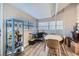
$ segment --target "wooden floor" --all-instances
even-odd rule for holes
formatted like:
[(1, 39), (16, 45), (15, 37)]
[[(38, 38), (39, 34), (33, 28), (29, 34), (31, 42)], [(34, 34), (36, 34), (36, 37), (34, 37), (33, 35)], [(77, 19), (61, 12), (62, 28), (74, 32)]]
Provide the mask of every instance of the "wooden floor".
[[(17, 55), (19, 56), (47, 56), (48, 54), (48, 49), (49, 48), (45, 47), (45, 43), (43, 42), (39, 42), (33, 45), (29, 45), (31, 46), (26, 47), (24, 52), (20, 54)], [(61, 46), (61, 56), (77, 56), (77, 55), (73, 53), (71, 49), (66, 46), (64, 46), (65, 52)], [(53, 56), (53, 55), (52, 54), (52, 56)]]

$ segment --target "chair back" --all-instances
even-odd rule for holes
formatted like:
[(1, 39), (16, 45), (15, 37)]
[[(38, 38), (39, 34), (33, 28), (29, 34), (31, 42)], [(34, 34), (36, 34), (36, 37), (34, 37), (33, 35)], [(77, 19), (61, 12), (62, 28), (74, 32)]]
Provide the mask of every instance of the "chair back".
[(58, 40), (52, 39), (48, 39), (47, 44), (48, 48), (55, 49), (59, 48), (60, 46), (60, 44)]

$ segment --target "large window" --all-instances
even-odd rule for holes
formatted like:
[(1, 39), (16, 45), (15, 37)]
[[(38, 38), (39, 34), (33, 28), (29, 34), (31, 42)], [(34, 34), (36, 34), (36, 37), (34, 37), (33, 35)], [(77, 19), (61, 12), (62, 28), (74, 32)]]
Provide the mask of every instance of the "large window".
[(24, 21), (24, 29), (28, 29), (28, 21)]
[(41, 22), (43, 23), (39, 23), (38, 26), (39, 31), (48, 31), (48, 22)]
[(51, 22), (49, 22), (49, 29), (51, 30), (55, 30), (55, 21)]
[(36, 24), (31, 22), (32, 21), (24, 21), (24, 30), (31, 30), (32, 32), (36, 32)]
[(62, 31), (63, 29), (63, 21), (59, 20), (61, 21), (58, 21), (46, 22), (39, 23), (38, 26), (39, 31), (43, 30), (42, 31), (50, 32), (54, 32), (59, 30)]
[(63, 30), (63, 21), (57, 21), (57, 28), (56, 26), (57, 30)]

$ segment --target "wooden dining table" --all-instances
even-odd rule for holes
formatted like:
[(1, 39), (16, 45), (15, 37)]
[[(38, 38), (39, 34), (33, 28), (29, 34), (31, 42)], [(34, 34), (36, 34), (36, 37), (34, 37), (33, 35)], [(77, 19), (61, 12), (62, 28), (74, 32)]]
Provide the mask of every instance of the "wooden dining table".
[(54, 40), (58, 40), (60, 43), (60, 45), (62, 45), (64, 41), (63, 37), (62, 37), (59, 35), (47, 35), (44, 37), (45, 41), (45, 47), (46, 45), (48, 40), (50, 39)]
[(55, 40), (62, 41), (63, 40), (61, 36), (59, 35), (47, 35), (43, 38), (46, 40), (50, 39)]

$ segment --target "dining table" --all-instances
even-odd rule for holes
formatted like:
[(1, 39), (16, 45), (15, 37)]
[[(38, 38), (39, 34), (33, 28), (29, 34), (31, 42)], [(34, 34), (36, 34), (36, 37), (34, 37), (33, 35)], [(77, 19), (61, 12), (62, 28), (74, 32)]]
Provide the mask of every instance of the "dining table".
[(63, 40), (62, 36), (58, 35), (47, 35), (43, 38), (46, 40), (50, 39), (55, 40), (62, 41)]

